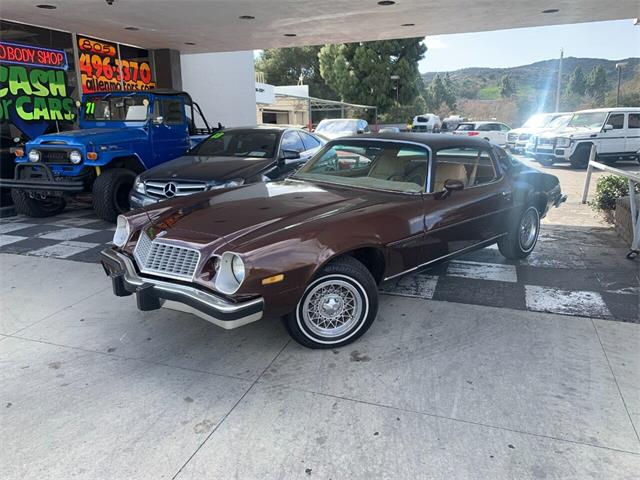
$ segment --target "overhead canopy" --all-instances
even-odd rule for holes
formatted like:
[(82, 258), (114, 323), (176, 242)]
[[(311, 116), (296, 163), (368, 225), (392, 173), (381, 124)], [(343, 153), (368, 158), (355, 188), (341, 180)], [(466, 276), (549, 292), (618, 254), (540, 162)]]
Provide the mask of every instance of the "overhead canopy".
[[(236, 0), (113, 0), (111, 6), (104, 0), (2, 0), (1, 15), (4, 19), (69, 31), (148, 48), (171, 48), (187, 53), (246, 50), (279, 47), (375, 40), (549, 25), (632, 18), (639, 16), (638, 0), (548, 0), (543, 2), (523, 0), (398, 0), (392, 5), (380, 5), (378, 0)], [(48, 4), (58, 7), (54, 9), (36, 8), (36, 4)], [(559, 10), (549, 14), (542, 10)], [(255, 18), (240, 19), (241, 15)]]

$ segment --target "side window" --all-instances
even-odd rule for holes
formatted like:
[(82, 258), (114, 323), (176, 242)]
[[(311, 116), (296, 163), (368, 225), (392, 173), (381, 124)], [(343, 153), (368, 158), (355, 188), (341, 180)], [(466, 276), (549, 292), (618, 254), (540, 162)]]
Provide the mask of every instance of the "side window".
[(500, 129), (501, 131), (506, 132), (510, 131), (510, 127), (504, 124), (500, 124)]
[(612, 125), (614, 130), (621, 129), (623, 128), (624, 122), (624, 114), (611, 114), (608, 119), (606, 123)]
[(476, 127), (476, 131), (491, 131), (492, 129), (492, 124), (481, 124)]
[(498, 176), (495, 167), (488, 150), (473, 148), (450, 148), (439, 150), (435, 157), (434, 191), (440, 191), (444, 189), (444, 184), (446, 180), (458, 180), (462, 181), (466, 188), (477, 186), (489, 183), (497, 179)]
[(303, 132), (299, 132), (299, 133), (302, 138), (303, 143), (305, 148), (305, 150), (310, 150), (318, 147), (321, 145), (319, 141), (314, 137), (313, 136)]
[(179, 125), (185, 123), (182, 102), (178, 100), (164, 99), (162, 100), (164, 123), (168, 125)]
[(290, 150), (298, 152), (304, 152), (305, 148), (300, 137), (297, 132), (293, 131), (289, 131), (284, 134), (281, 146), (281, 150)]
[(628, 117), (628, 128), (631, 129), (639, 129), (640, 127), (640, 113), (630, 113)]

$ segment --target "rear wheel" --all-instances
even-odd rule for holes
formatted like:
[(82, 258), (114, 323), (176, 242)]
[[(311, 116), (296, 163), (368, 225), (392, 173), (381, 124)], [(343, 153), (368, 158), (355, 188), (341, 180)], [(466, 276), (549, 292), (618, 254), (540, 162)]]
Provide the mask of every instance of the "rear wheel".
[(284, 324), (292, 338), (302, 345), (311, 348), (319, 349), (334, 348), (352, 343), (369, 329), (377, 314), (378, 304), (377, 287), (372, 275), (362, 263), (351, 257), (342, 257), (328, 264), (307, 287), (294, 312), (283, 318)]
[(43, 218), (53, 216), (63, 211), (66, 206), (66, 200), (62, 197), (42, 197), (44, 198), (31, 197), (26, 191), (15, 188), (11, 190), (11, 196), (16, 209), (17, 213), (36, 218)]
[(116, 168), (105, 171), (95, 179), (93, 186), (93, 207), (98, 217), (108, 222), (115, 223), (118, 215), (126, 212), (130, 209), (129, 200), (129, 194), (133, 186), (136, 174), (130, 170), (121, 168)]
[(572, 168), (581, 169), (586, 168), (588, 164), (591, 150), (591, 144), (581, 144), (576, 147), (576, 149), (569, 159)]
[(498, 243), (499, 250), (503, 256), (509, 259), (521, 259), (526, 257), (533, 251), (538, 239), (540, 228), (540, 216), (538, 211), (535, 207), (531, 206), (523, 211), (511, 224), (509, 232), (506, 236), (501, 237)]

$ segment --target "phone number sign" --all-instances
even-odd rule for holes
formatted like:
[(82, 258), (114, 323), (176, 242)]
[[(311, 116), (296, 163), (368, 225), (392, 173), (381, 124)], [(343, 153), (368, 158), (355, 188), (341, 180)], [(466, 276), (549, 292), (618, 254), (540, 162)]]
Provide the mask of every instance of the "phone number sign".
[(141, 62), (134, 60), (119, 59), (116, 44), (92, 39), (85, 37), (78, 37), (79, 59), (79, 69), (81, 73), (81, 80), (83, 93), (90, 93), (124, 89), (125, 90), (147, 90), (155, 88), (155, 84), (152, 80), (151, 68), (148, 62)]

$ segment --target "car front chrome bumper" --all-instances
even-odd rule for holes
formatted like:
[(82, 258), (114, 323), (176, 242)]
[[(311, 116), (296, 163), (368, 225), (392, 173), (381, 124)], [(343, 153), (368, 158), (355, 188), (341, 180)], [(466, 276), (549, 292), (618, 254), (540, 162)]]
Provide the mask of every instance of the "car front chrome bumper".
[(138, 309), (145, 311), (154, 310), (163, 307), (192, 313), (225, 329), (232, 329), (261, 319), (263, 314), (264, 302), (262, 298), (257, 298), (237, 303), (232, 302), (220, 296), (189, 286), (178, 283), (140, 276), (136, 270), (133, 261), (126, 255), (117, 251), (113, 246), (101, 251), (101, 262), (107, 274), (112, 280), (113, 293), (117, 296), (127, 296), (135, 293)]

